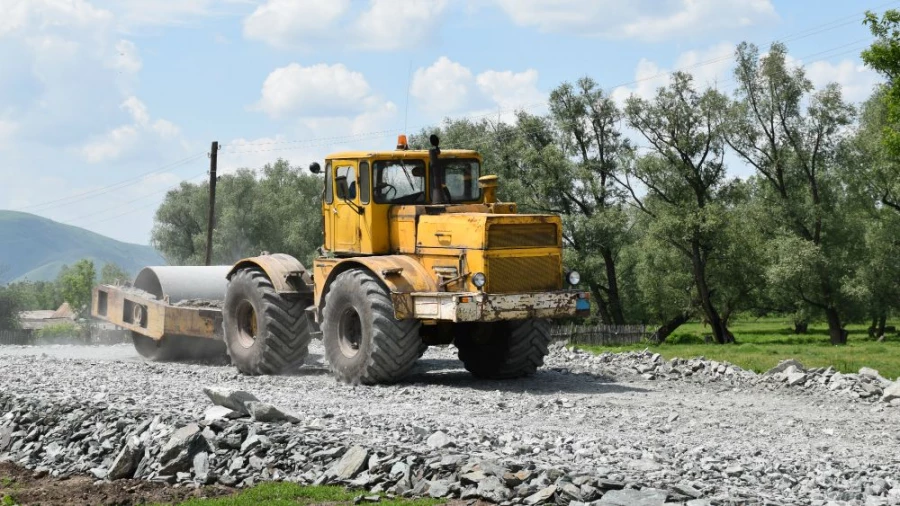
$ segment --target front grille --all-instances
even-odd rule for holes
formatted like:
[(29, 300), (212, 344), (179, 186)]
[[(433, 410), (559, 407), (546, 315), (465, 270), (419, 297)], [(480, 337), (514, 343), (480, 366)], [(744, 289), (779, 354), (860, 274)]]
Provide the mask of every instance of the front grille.
[(493, 224), (488, 227), (488, 249), (515, 248), (540, 247), (559, 247), (557, 225), (552, 223), (542, 223), (522, 224), (508, 223), (506, 224)]
[(562, 284), (561, 263), (559, 255), (544, 255), (540, 256), (520, 257), (493, 257), (486, 259), (486, 273), (487, 283), (484, 291), (490, 293), (512, 293), (557, 290), (561, 289)]

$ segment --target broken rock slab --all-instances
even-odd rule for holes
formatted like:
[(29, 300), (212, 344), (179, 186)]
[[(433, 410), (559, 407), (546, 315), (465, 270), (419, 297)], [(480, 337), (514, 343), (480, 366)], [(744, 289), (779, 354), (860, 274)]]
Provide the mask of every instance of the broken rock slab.
[(250, 401), (245, 403), (246, 409), (254, 421), (271, 423), (280, 422), (287, 422), (296, 423), (300, 421), (299, 415), (281, 409), (270, 404), (258, 401)]
[(597, 504), (605, 506), (664, 506), (668, 493), (662, 490), (646, 488), (639, 491), (633, 489), (613, 490), (605, 493), (601, 498)]
[(203, 388), (204, 393), (208, 396), (213, 403), (219, 406), (222, 406), (246, 415), (250, 414), (246, 405), (250, 402), (259, 402), (259, 399), (249, 392), (238, 390), (232, 390), (224, 388), (207, 386)]
[(327, 473), (339, 480), (348, 480), (353, 478), (363, 470), (367, 465), (369, 457), (368, 449), (358, 446), (354, 446), (349, 449), (333, 467)]
[(798, 371), (805, 371), (804, 366), (800, 362), (793, 359), (789, 359), (780, 362), (780, 363), (771, 369), (764, 373), (765, 376), (771, 376), (786, 371), (788, 368), (793, 367)]
[(891, 384), (891, 385), (884, 389), (883, 395), (881, 399), (884, 402), (891, 402), (895, 400), (900, 399), (900, 380), (898, 380)]
[(131, 441), (124, 446), (113, 462), (106, 476), (110, 480), (127, 479), (133, 477), (144, 455), (144, 448), (136, 441)]
[(218, 405), (214, 405), (205, 410), (203, 416), (203, 421), (210, 422), (218, 420), (239, 418), (246, 415), (227, 407)]
[(437, 431), (427, 438), (426, 444), (430, 447), (436, 449), (445, 448), (454, 445), (453, 440), (445, 433), (441, 431)]

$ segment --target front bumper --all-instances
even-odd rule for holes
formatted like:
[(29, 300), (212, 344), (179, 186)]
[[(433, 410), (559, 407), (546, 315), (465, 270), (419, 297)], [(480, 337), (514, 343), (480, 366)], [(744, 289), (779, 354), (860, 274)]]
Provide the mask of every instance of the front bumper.
[(589, 292), (570, 290), (565, 291), (506, 294), (443, 292), (391, 293), (397, 319), (435, 320), (457, 322), (484, 322), (536, 318), (588, 317), (590, 313)]

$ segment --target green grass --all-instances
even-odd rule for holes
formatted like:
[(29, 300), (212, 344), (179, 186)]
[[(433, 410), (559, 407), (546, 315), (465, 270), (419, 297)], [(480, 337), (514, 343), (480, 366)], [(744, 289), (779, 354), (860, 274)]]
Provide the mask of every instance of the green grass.
[[(194, 499), (184, 502), (179, 506), (247, 506), (254, 505), (277, 506), (289, 506), (319, 504), (332, 504), (336, 505), (345, 504), (352, 505), (355, 497), (359, 496), (362, 492), (349, 490), (341, 487), (331, 486), (302, 486), (297, 484), (285, 482), (264, 483), (243, 491), (232, 496), (209, 499)], [(383, 499), (376, 504), (380, 506), (434, 506), (446, 502), (434, 499), (418, 499), (414, 500), (400, 499), (395, 500)]]
[(895, 334), (888, 335), (885, 342), (876, 342), (868, 337), (866, 325), (848, 325), (848, 344), (844, 346), (832, 346), (829, 341), (827, 327), (823, 324), (810, 325), (808, 335), (794, 335), (791, 322), (784, 319), (767, 318), (736, 321), (730, 327), (738, 344), (721, 345), (704, 344), (704, 336), (712, 334), (709, 328), (697, 323), (685, 324), (675, 331), (664, 344), (656, 345), (643, 344), (624, 346), (589, 346), (577, 345), (578, 348), (598, 353), (605, 351), (616, 352), (649, 349), (662, 355), (668, 359), (675, 357), (688, 358), (703, 356), (709, 359), (728, 362), (758, 372), (764, 372), (784, 360), (790, 358), (796, 359), (808, 367), (832, 367), (846, 373), (857, 373), (862, 366), (875, 368), (884, 376), (891, 379), (900, 377), (900, 338)]

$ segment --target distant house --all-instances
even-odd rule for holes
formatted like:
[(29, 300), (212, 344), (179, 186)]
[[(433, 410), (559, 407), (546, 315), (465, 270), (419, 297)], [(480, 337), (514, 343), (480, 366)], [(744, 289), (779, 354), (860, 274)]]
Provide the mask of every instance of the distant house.
[(76, 314), (67, 302), (61, 305), (57, 310), (47, 310), (25, 311), (19, 313), (19, 320), (21, 328), (25, 330), (37, 330), (42, 329), (48, 326), (67, 323), (74, 323), (76, 320)]

